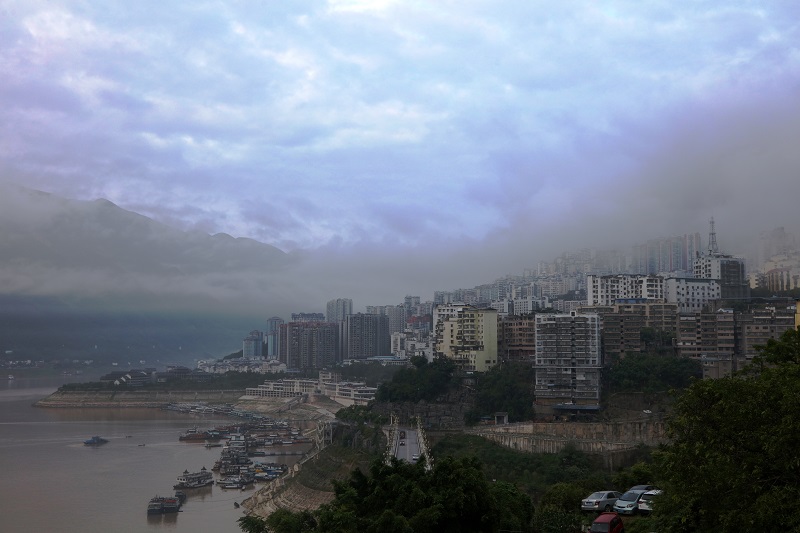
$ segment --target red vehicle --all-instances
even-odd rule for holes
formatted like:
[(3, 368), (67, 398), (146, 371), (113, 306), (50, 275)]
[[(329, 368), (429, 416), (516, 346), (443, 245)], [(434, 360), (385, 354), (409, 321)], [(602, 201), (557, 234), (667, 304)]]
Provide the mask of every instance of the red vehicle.
[(590, 529), (590, 533), (624, 533), (624, 526), (621, 518), (617, 513), (609, 512), (603, 512), (593, 522)]

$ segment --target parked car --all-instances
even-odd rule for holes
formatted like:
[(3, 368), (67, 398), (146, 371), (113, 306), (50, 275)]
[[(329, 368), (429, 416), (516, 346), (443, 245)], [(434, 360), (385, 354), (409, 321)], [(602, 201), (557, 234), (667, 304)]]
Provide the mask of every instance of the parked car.
[(602, 491), (598, 492), (595, 492), (583, 499), (581, 505), (581, 509), (584, 511), (593, 511), (597, 512), (606, 511), (611, 511), (614, 504), (621, 495), (619, 492), (611, 491)]
[(613, 507), (614, 511), (621, 514), (630, 515), (636, 514), (638, 511), (638, 504), (639, 500), (646, 490), (629, 490), (620, 497), (615, 503)]
[(629, 491), (636, 490), (642, 490), (647, 491), (656, 489), (656, 487), (652, 485), (648, 485), (644, 484), (646, 485), (636, 485), (630, 488)]
[(664, 491), (656, 489), (654, 490), (650, 490), (644, 493), (639, 500), (638, 509), (639, 513), (648, 514), (652, 511), (652, 506), (653, 500), (657, 498)]
[(593, 522), (590, 528), (590, 533), (624, 533), (624, 525), (621, 519), (617, 513), (609, 512), (603, 512)]

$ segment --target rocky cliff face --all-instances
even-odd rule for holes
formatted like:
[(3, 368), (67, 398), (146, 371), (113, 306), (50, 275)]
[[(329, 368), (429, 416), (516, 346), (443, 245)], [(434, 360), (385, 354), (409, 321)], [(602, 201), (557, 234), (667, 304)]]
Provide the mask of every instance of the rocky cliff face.
[(421, 418), (423, 427), (434, 429), (459, 429), (463, 428), (466, 413), (474, 406), (475, 400), (474, 394), (470, 389), (462, 388), (439, 398), (437, 402), (433, 403), (422, 401), (417, 403), (405, 402), (375, 403), (371, 409), (376, 412), (386, 416), (390, 415), (399, 416), (402, 424), (406, 424), (416, 417)]

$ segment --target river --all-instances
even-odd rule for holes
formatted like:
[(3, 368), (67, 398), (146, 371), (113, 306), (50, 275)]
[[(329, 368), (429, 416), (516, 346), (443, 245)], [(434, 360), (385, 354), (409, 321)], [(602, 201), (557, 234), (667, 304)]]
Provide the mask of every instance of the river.
[[(185, 470), (197, 471), (204, 466), (210, 469), (220, 452), (220, 448), (205, 448), (202, 444), (179, 442), (178, 435), (195, 425), (201, 429), (230, 423), (230, 419), (214, 416), (200, 416), (153, 409), (49, 409), (33, 407), (32, 403), (54, 392), (63, 379), (19, 379), (0, 382), (0, 529), (5, 532), (37, 532), (84, 533), (97, 531), (195, 533), (199, 532), (240, 533), (236, 520), (244, 514), (233, 505), (248, 497), (254, 490), (225, 490), (216, 486), (190, 490), (181, 512), (153, 517), (146, 514), (147, 502), (155, 495), (172, 495), (176, 477)], [(94, 435), (108, 439), (109, 443), (96, 447), (83, 446), (83, 441)], [(273, 459), (292, 465), (300, 457), (289, 456)]]

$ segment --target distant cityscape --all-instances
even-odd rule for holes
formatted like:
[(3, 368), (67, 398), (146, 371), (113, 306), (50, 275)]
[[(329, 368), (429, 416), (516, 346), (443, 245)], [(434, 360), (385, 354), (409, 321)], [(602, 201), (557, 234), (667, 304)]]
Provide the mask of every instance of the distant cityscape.
[[(246, 390), (249, 396), (290, 398), (321, 392), (344, 404), (366, 404), (374, 398), (377, 389), (364, 383), (342, 382), (337, 367), (359, 363), (405, 366), (416, 356), (431, 362), (436, 357), (448, 357), (464, 374), (487, 372), (499, 364), (514, 363), (533, 366), (536, 410), (540, 415), (599, 411), (603, 368), (633, 356), (648, 354), (696, 359), (705, 378), (720, 378), (746, 367), (767, 342), (800, 325), (797, 300), (800, 295), (800, 254), (795, 236), (781, 228), (762, 234), (757, 258), (747, 262), (718, 248), (713, 219), (706, 240), (697, 233), (652, 240), (632, 247), (630, 252), (583, 250), (562, 255), (515, 276), (506, 276), (472, 288), (434, 292), (432, 301), (408, 294), (401, 303), (365, 306), (360, 311), (346, 295), (328, 301), (323, 312), (315, 309), (267, 319), (264, 329), (251, 331), (242, 341), (241, 356), (199, 360), (194, 369), (168, 362), (163, 373), (136, 356), (140, 369), (111, 362), (113, 370), (99, 379), (109, 384), (135, 387), (147, 383), (186, 380), (202, 382), (230, 371), (270, 374), (283, 377)], [(44, 361), (14, 358), (15, 352), (6, 349), (4, 364), (12, 380), (15, 372), (45, 365)], [(78, 375), (104, 363), (92, 357), (72, 360), (63, 365), (65, 375)]]
[[(719, 378), (744, 367), (757, 353), (757, 347), (800, 324), (796, 301), (788, 297), (751, 298), (751, 291), (785, 292), (800, 287), (800, 257), (794, 236), (780, 228), (762, 235), (757, 267), (747, 271), (745, 260), (718, 249), (713, 218), (705, 248), (698, 233), (654, 240), (634, 246), (631, 254), (585, 250), (569, 253), (517, 276), (508, 276), (468, 289), (435, 292), (430, 302), (409, 294), (400, 304), (366, 305), (366, 312), (354, 312), (353, 299), (342, 297), (328, 301), (325, 312), (296, 312), (287, 320), (281, 317), (268, 318), (265, 329), (253, 331), (242, 341), (242, 358), (200, 362), (197, 369), (218, 374), (232, 370), (262, 372), (296, 372), (327, 369), (356, 362), (404, 365), (413, 357), (448, 357), (464, 372), (486, 372), (501, 362), (520, 362), (536, 367), (535, 392), (538, 412), (591, 411), (599, 409), (603, 365), (647, 350), (655, 341), (666, 356), (689, 357), (701, 361), (705, 378)], [(293, 396), (323, 385), (297, 381), (293, 384), (265, 385), (257, 394)], [(362, 388), (359, 399), (367, 402), (370, 393)], [(645, 338), (643, 331), (655, 332), (656, 341)]]

